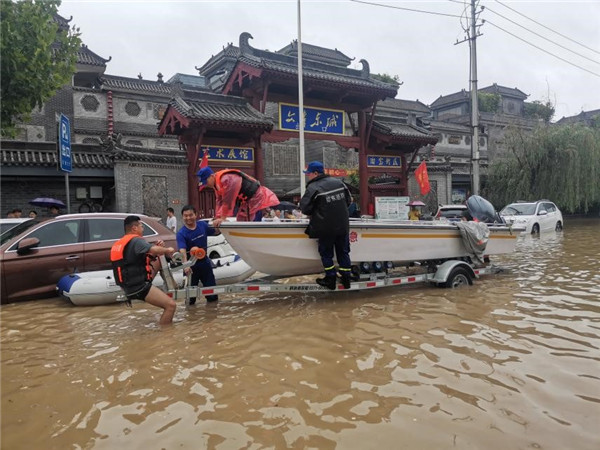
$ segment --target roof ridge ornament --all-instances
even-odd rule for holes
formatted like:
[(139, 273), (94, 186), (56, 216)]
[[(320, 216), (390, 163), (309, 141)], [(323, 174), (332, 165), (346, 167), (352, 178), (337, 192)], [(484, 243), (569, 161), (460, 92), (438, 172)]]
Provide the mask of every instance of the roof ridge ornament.
[(371, 78), (370, 77), (370, 68), (369, 64), (366, 59), (362, 59), (358, 62), (362, 64), (361, 77), (367, 79)]
[(253, 39), (253, 37), (250, 33), (246, 32), (242, 32), (240, 35), (239, 40), (239, 47), (242, 54), (253, 55), (254, 53), (254, 49), (250, 46), (249, 41), (249, 39)]

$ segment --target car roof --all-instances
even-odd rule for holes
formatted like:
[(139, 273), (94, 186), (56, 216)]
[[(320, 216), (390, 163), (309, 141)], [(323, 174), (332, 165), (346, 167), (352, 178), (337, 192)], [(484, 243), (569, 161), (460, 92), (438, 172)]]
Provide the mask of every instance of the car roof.
[(458, 204), (454, 204), (450, 205), (441, 205), (440, 204), (439, 209), (467, 209), (467, 207), (466, 205)]
[(24, 222), (28, 220), (34, 220), (34, 219), (27, 217), (23, 218), (4, 218), (0, 219), (0, 223), (3, 224), (18, 224)]

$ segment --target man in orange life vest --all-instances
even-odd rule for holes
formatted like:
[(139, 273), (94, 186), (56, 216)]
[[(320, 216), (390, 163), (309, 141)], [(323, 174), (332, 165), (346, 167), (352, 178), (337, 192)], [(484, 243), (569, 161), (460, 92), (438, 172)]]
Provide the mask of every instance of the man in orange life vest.
[(143, 239), (143, 226), (139, 217), (131, 215), (125, 218), (124, 222), (125, 236), (116, 242), (111, 249), (111, 258), (115, 281), (124, 291), (129, 301), (136, 299), (143, 300), (164, 310), (159, 321), (160, 324), (171, 324), (176, 307), (176, 302), (164, 292), (152, 284), (154, 272), (152, 262), (156, 256), (167, 255), (173, 255), (174, 247), (164, 247), (164, 242), (159, 240), (154, 246)]
[(277, 205), (281, 202), (272, 191), (262, 185), (255, 179), (237, 169), (225, 169), (215, 173), (209, 166), (200, 169), (197, 173), (201, 190), (206, 187), (210, 187), (215, 190), (216, 200), (216, 212), (212, 225), (217, 228), (227, 217), (232, 216), (236, 207), (238, 208), (237, 221), (246, 221), (261, 220), (256, 214), (265, 208)]

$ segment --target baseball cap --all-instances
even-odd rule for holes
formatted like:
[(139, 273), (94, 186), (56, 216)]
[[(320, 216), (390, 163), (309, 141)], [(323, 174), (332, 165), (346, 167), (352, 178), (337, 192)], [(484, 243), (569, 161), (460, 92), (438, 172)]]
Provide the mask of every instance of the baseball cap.
[(322, 163), (318, 161), (313, 161), (308, 164), (307, 169), (302, 172), (306, 174), (316, 172), (320, 173), (324, 173), (324, 167)]
[(206, 185), (207, 180), (210, 176), (214, 174), (214, 173), (210, 167), (204, 167), (199, 170), (198, 169), (197, 176), (199, 181), (199, 185), (201, 189), (205, 187)]

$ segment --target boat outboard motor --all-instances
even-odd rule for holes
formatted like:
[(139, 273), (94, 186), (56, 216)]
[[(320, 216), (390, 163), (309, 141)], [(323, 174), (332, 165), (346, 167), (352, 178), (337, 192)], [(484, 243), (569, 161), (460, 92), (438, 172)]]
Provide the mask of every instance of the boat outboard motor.
[(491, 203), (482, 197), (477, 195), (473, 195), (468, 198), (466, 204), (469, 212), (473, 218), (475, 218), (481, 222), (488, 223), (502, 223), (504, 222), (500, 217)]

